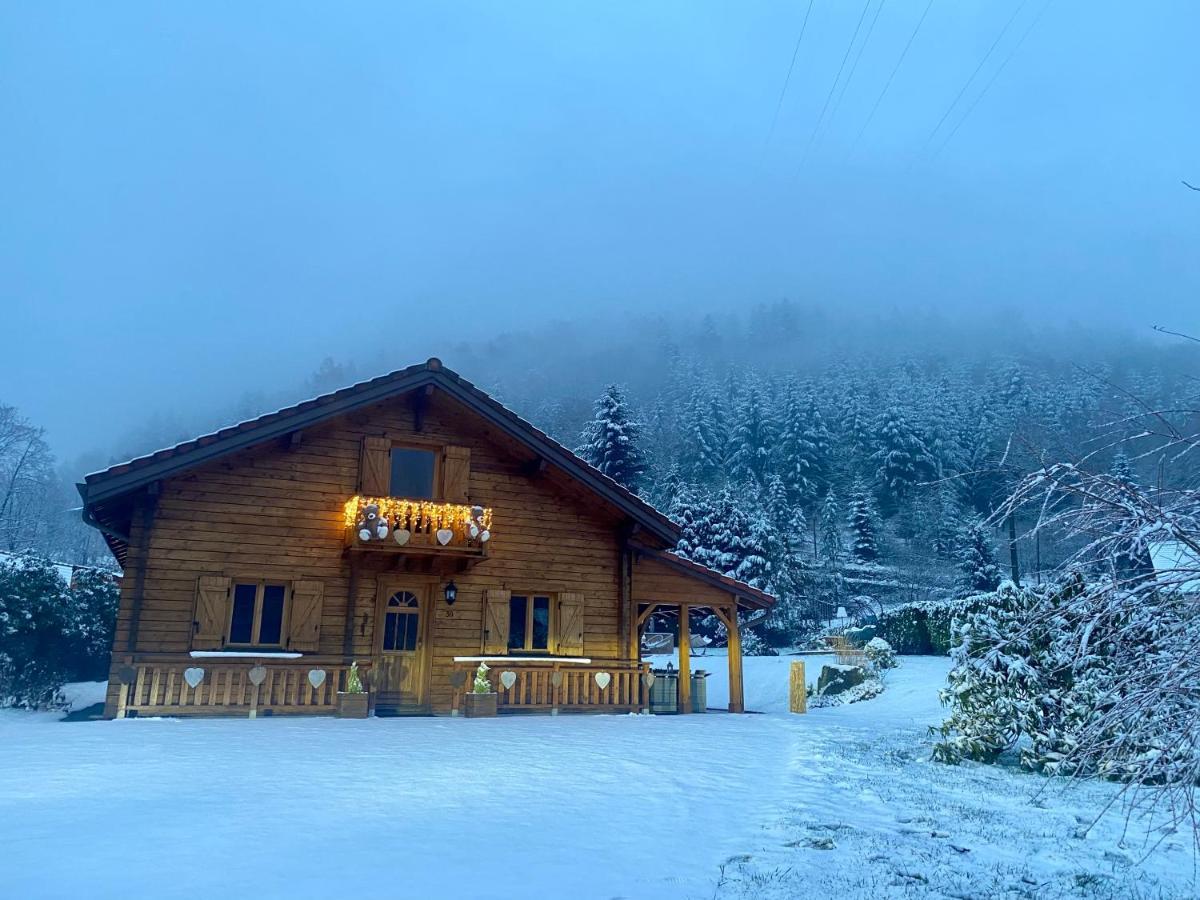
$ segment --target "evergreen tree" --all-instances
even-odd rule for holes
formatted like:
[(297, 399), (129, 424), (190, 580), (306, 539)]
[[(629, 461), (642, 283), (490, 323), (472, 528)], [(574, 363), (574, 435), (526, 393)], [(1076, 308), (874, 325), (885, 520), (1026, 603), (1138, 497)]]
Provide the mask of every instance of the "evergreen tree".
[(931, 470), (929, 454), (921, 438), (909, 424), (901, 411), (894, 406), (884, 411), (877, 419), (874, 432), (876, 450), (870, 458), (875, 467), (875, 478), (882, 511), (885, 516), (893, 515), (916, 483), (929, 475)]
[(764, 485), (770, 468), (772, 446), (774, 442), (776, 427), (767, 410), (758, 387), (751, 385), (746, 391), (737, 409), (737, 423), (733, 434), (732, 474), (740, 478), (752, 480), (756, 485)]
[(849, 522), (852, 538), (852, 553), (858, 561), (867, 563), (877, 561), (879, 554), (876, 538), (874, 516), (870, 495), (863, 483), (860, 481), (856, 483), (850, 499)]
[(1137, 486), (1138, 482), (1137, 478), (1133, 470), (1129, 459), (1124, 451), (1118, 451), (1113, 460), (1111, 470), (1111, 474), (1124, 485), (1129, 486)]
[(691, 396), (682, 426), (679, 460), (682, 472), (695, 484), (708, 485), (716, 483), (721, 477), (725, 453), (725, 442), (720, 424), (723, 420), (719, 399), (710, 389), (703, 387), (695, 390)]
[(844, 551), (841, 531), (842, 511), (836, 495), (831, 491), (826, 496), (821, 508), (819, 520), (820, 548), (821, 557), (830, 567), (837, 568)]
[(721, 573), (734, 577), (748, 554), (750, 524), (747, 516), (731, 489), (727, 487), (720, 494), (715, 505), (715, 513), (711, 525), (711, 542), (706, 565)]
[(639, 425), (632, 420), (622, 390), (612, 383), (595, 403), (595, 415), (584, 431), (579, 455), (606, 475), (633, 491), (638, 490), (646, 470), (646, 462), (641, 445)]
[(961, 552), (959, 567), (961, 575), (960, 583), (963, 588), (974, 593), (993, 591), (999, 586), (1001, 580), (999, 567), (996, 563), (994, 554), (982, 523), (976, 520), (965, 526), (960, 542)]
[(761, 513), (748, 516), (748, 526), (741, 542), (741, 559), (732, 573), (735, 578), (762, 590), (773, 590), (772, 576), (773, 572), (771, 557), (778, 554), (779, 537), (766, 515)]
[(828, 459), (830, 434), (812, 397), (803, 407), (793, 388), (785, 396), (778, 451), (779, 460), (786, 486), (794, 502), (810, 508), (828, 486)]

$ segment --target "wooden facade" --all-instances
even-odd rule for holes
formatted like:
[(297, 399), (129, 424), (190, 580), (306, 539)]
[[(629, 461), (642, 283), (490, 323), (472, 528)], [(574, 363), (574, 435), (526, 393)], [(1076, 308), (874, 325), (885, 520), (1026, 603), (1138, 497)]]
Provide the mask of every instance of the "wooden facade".
[[(490, 659), (501, 711), (639, 711), (646, 707), (647, 667), (640, 661), (639, 638), (649, 613), (664, 607), (713, 609), (730, 627), (731, 710), (742, 710), (736, 610), (769, 606), (773, 598), (670, 554), (678, 534), (673, 523), (435, 361), (430, 361), (95, 474), (80, 486), (86, 520), (100, 529), (124, 567), (106, 715), (316, 714), (332, 712), (351, 662), (359, 662), (376, 712), (455, 713), (479, 658)], [(361, 540), (355, 520), (374, 497), (389, 516), (387, 537)], [(391, 490), (410, 470), (427, 492), (421, 497), (397, 496)], [(687, 668), (687, 629), (681, 629), (680, 668)]]

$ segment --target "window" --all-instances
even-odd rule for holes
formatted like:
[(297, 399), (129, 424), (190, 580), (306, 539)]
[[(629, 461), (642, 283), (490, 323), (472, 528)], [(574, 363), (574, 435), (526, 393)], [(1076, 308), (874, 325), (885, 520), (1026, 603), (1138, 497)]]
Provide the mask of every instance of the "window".
[(551, 620), (551, 597), (544, 595), (517, 595), (510, 595), (510, 615), (508, 649), (520, 651), (550, 651)]
[(393, 652), (411, 652), (417, 649), (420, 621), (420, 606), (418, 598), (410, 592), (400, 590), (389, 598), (384, 618), (383, 650)]
[(415, 499), (433, 499), (434, 493), (436, 462), (436, 454), (430, 450), (396, 447), (391, 450), (390, 488), (388, 496)]
[(233, 585), (228, 641), (229, 645), (246, 646), (278, 647), (282, 645), (284, 616), (288, 591), (286, 584), (266, 582), (238, 582)]

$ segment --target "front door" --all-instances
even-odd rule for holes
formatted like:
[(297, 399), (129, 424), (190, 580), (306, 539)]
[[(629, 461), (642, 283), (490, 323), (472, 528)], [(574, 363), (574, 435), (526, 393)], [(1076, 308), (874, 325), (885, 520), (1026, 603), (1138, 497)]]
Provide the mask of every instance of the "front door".
[(374, 684), (376, 695), (375, 705), (377, 710), (413, 710), (424, 708), (427, 702), (426, 641), (429, 589), (425, 585), (396, 582), (381, 583), (379, 600), (376, 674)]

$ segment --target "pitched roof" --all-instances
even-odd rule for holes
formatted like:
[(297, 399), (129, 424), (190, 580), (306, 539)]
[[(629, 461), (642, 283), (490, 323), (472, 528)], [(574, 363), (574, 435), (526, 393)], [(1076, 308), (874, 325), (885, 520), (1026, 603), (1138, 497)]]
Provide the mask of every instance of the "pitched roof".
[[(122, 506), (129, 496), (166, 477), (176, 475), (201, 464), (285, 436), (337, 416), (399, 396), (430, 385), (458, 401), (616, 507), (637, 524), (669, 546), (677, 544), (680, 527), (661, 512), (444, 365), (435, 357), (423, 363), (398, 370), (180, 443), (85, 476), (85, 482), (77, 486), (83, 500), (84, 521), (100, 529), (118, 561), (124, 566), (128, 545), (129, 513)], [(765, 592), (676, 555), (641, 543), (639, 547), (679, 571), (735, 593), (740, 604), (760, 609), (772, 606), (776, 599)]]
[(90, 474), (77, 486), (83, 499), (85, 520), (100, 527), (118, 559), (123, 561), (127, 542), (117, 529), (121, 523), (105, 517), (103, 508), (161, 479), (175, 475), (204, 463), (300, 430), (333, 417), (432, 385), (479, 415), (611, 503), (648, 532), (672, 546), (678, 540), (679, 527), (658, 510), (472, 384), (434, 358), (424, 362), (257, 417)]

